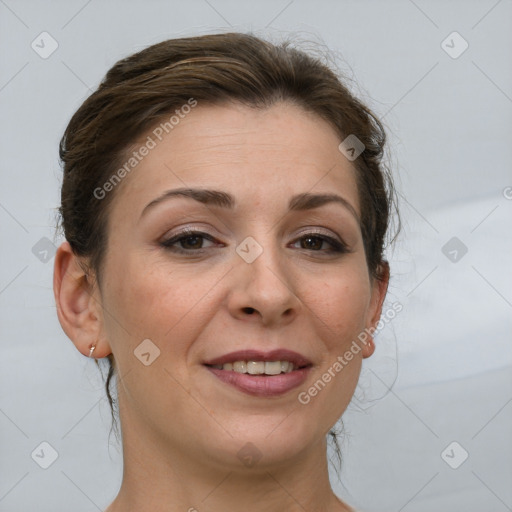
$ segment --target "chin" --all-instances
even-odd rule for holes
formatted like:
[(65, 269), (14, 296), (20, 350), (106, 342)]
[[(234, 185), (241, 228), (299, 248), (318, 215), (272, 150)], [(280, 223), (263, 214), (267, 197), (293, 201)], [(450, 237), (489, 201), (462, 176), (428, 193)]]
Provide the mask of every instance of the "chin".
[(286, 419), (281, 415), (277, 417), (258, 418), (258, 421), (243, 421), (237, 422), (236, 429), (227, 429), (230, 434), (229, 441), (223, 440), (219, 442), (217, 452), (219, 462), (228, 463), (232, 470), (233, 463), (239, 469), (244, 466), (253, 469), (258, 468), (267, 470), (293, 461), (300, 458), (313, 446), (325, 438), (320, 432), (314, 432), (318, 425), (314, 427), (298, 423), (297, 420)]

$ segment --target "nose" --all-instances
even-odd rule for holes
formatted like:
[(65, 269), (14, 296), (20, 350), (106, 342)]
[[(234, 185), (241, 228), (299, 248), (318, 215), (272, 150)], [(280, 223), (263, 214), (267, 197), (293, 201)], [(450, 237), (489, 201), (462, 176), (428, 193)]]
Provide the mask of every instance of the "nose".
[(238, 319), (259, 323), (264, 326), (281, 326), (290, 323), (297, 315), (301, 307), (301, 302), (295, 292), (295, 283), (289, 268), (287, 270), (283, 257), (278, 254), (278, 250), (268, 247), (252, 262), (248, 263), (235, 254), (237, 260), (236, 266), (230, 274), (233, 281), (228, 299), (228, 308), (231, 315)]

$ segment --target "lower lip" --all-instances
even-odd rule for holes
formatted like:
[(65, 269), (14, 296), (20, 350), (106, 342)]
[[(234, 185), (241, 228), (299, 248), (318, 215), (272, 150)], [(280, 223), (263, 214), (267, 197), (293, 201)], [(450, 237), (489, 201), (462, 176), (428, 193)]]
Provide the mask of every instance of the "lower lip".
[(303, 384), (309, 373), (310, 367), (298, 369), (290, 372), (272, 376), (258, 375), (254, 375), (225, 370), (218, 369), (206, 366), (206, 368), (218, 378), (225, 383), (229, 384), (241, 391), (252, 396), (267, 397), (281, 395)]

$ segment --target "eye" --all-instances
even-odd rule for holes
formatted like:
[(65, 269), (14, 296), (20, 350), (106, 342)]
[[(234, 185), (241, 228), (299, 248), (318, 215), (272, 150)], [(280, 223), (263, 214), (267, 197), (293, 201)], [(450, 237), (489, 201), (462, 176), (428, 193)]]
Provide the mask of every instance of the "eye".
[[(176, 253), (192, 255), (193, 254), (199, 254), (216, 245), (224, 246), (224, 244), (216, 243), (216, 239), (207, 233), (200, 231), (187, 228), (168, 239), (160, 242), (160, 245), (166, 249)], [(344, 253), (349, 252), (348, 247), (342, 242), (330, 236), (323, 234), (312, 232), (303, 235), (294, 242), (291, 246), (301, 249), (322, 254)], [(205, 241), (211, 242), (205, 247)], [(300, 244), (299, 248), (296, 244)]]
[[(298, 248), (315, 252), (334, 253), (344, 253), (349, 251), (345, 244), (334, 238), (323, 234), (315, 233), (307, 233), (300, 237), (294, 244), (300, 243), (302, 245)], [(326, 244), (330, 245), (331, 249), (322, 249), (325, 243)]]
[(213, 243), (216, 240), (208, 234), (203, 232), (189, 229), (186, 229), (167, 240), (161, 242), (160, 244), (167, 249), (175, 252), (182, 253), (202, 252), (204, 250), (208, 248), (203, 246), (205, 239)]

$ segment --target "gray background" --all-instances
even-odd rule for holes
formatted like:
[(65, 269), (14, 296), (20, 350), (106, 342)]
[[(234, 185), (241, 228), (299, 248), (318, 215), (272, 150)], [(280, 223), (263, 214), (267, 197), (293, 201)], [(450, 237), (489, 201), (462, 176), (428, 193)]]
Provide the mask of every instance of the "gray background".
[[(52, 289), (53, 245), (63, 241), (54, 232), (61, 174), (58, 162), (58, 143), (69, 118), (116, 60), (163, 39), (231, 30), (248, 31), (277, 40), (288, 35), (326, 45), (336, 57), (339, 69), (353, 79), (356, 92), (382, 117), (390, 133), (391, 161), (402, 197), (403, 233), (389, 256), (393, 274), (387, 302), (400, 301), (404, 310), (378, 335), (375, 355), (365, 362), (358, 392), (344, 417), (342, 486), (332, 472), (334, 489), (349, 503), (365, 511), (501, 512), (512, 509), (512, 274), (510, 270), (512, 201), (512, 129), (512, 1), (319, 1), (293, 0), (249, 2), (220, 0), (162, 1), (51, 1), (0, 0), (0, 220), (1, 224), (0, 317), (2, 356), (0, 364), (0, 512), (88, 512), (105, 509), (115, 496), (121, 481), (122, 457), (113, 437), (109, 440), (110, 417), (100, 374), (93, 363), (79, 353), (61, 330), (56, 315)], [(31, 46), (45, 30), (59, 43), (56, 51), (44, 60)], [(40, 443), (48, 442), (59, 456), (47, 469), (41, 468)], [(463, 40), (447, 36), (456, 30), (469, 46), (460, 56)], [(50, 450), (42, 446), (48, 462)]]

